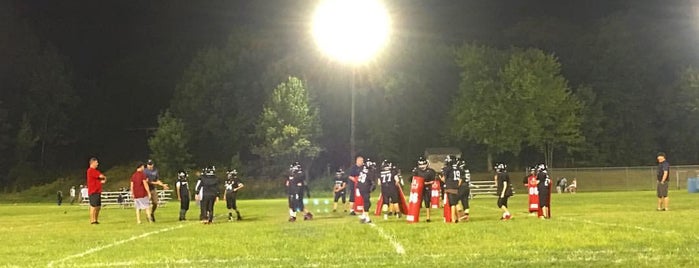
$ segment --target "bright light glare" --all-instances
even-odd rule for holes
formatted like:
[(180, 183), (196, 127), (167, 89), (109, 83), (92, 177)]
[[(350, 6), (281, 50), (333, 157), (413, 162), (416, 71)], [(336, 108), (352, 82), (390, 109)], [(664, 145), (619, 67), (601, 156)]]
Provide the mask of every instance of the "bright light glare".
[(387, 42), (390, 32), (390, 19), (386, 9), (379, 0), (323, 0), (316, 9), (313, 19), (313, 34), (317, 44), (324, 52), (341, 61), (353, 64), (359, 64), (369, 61)]

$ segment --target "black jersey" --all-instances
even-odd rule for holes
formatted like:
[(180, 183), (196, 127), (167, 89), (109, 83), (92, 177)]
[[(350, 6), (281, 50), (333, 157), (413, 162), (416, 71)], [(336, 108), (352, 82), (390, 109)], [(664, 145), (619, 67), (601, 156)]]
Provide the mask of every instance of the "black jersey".
[(537, 175), (537, 180), (539, 181), (538, 185), (538, 189), (540, 196), (544, 193), (549, 193), (550, 191), (550, 187), (551, 181), (549, 176), (546, 170), (542, 170), (544, 171), (540, 171)]
[(179, 189), (180, 196), (189, 196), (189, 191), (187, 178), (186, 177), (184, 178), (178, 178), (176, 185), (177, 189)]
[[(424, 178), (425, 182), (431, 182), (435, 180), (436, 176), (436, 172), (434, 169), (430, 168), (429, 167), (424, 170), (423, 170), (418, 167), (413, 170), (413, 175), (415, 176)], [(424, 184), (426, 189), (431, 189), (431, 185)]]
[(470, 170), (468, 169), (462, 169), (462, 174), (461, 179), (462, 181), (460, 185), (461, 188), (470, 188), (470, 177), (471, 179)]
[(334, 181), (334, 188), (336, 189), (340, 188), (347, 183), (347, 178), (344, 176), (335, 176)]
[(304, 176), (302, 172), (295, 172), (289, 176), (286, 183), (288, 192), (289, 195), (297, 194), (302, 195), (303, 193), (304, 187), (305, 185)]
[(240, 179), (236, 176), (237, 177), (232, 177), (226, 180), (224, 184), (226, 194), (234, 193), (234, 191), (233, 190), (239, 187), (242, 183)]
[[(496, 175), (497, 185), (497, 194), (499, 198), (502, 193), (504, 189), (505, 193), (504, 196), (507, 197), (512, 195), (512, 186), (510, 180), (509, 175), (506, 170), (502, 172), (498, 172)], [(505, 184), (507, 184), (507, 188), (505, 188)]]
[(444, 176), (445, 180), (445, 188), (448, 189), (457, 189), (463, 179), (463, 174), (464, 176), (463, 170), (460, 169), (455, 167), (445, 167), (442, 172)]
[(382, 170), (380, 173), (380, 177), (379, 179), (381, 183), (382, 187), (387, 186), (394, 186), (397, 182), (397, 178), (398, 174), (396, 170), (394, 169), (390, 169), (392, 170)]
[(370, 176), (371, 176), (371, 171), (366, 171), (368, 172), (362, 172), (359, 174), (356, 187), (361, 192), (370, 192), (372, 188), (374, 185), (374, 183)]
[(213, 175), (203, 175), (200, 180), (197, 191), (202, 193), (202, 196), (205, 197), (217, 196), (219, 193), (219, 181), (217, 177)]

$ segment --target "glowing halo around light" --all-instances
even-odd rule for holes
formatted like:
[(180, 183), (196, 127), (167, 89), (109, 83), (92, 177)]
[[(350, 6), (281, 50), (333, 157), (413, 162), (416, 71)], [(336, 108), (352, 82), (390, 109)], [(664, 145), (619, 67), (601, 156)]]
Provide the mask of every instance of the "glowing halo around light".
[(387, 11), (381, 2), (376, 0), (323, 0), (316, 9), (313, 18), (313, 36), (318, 46), (331, 57), (341, 61), (353, 64), (361, 64), (370, 60), (387, 42), (390, 34), (391, 22)]

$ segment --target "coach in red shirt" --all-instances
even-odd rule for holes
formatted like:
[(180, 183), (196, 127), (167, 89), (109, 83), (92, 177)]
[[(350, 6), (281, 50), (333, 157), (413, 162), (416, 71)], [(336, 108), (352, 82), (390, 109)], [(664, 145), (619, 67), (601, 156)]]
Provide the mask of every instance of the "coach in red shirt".
[(106, 182), (107, 177), (100, 172), (97, 168), (99, 164), (98, 159), (92, 156), (89, 161), (89, 167), (87, 170), (87, 183), (89, 202), (90, 206), (89, 210), (90, 216), (90, 220), (91, 224), (99, 224), (98, 220), (99, 212), (101, 208), (101, 200), (102, 184)]

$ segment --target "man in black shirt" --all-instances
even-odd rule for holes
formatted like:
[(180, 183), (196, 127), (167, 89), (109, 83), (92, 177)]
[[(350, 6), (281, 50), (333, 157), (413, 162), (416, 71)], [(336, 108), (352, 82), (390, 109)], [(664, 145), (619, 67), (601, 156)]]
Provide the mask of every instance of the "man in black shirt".
[(658, 165), (657, 176), (657, 192), (658, 202), (657, 211), (666, 211), (669, 209), (668, 206), (669, 200), (668, 196), (669, 186), (669, 178), (670, 166), (666, 159), (666, 155), (663, 153), (659, 153), (657, 156)]

